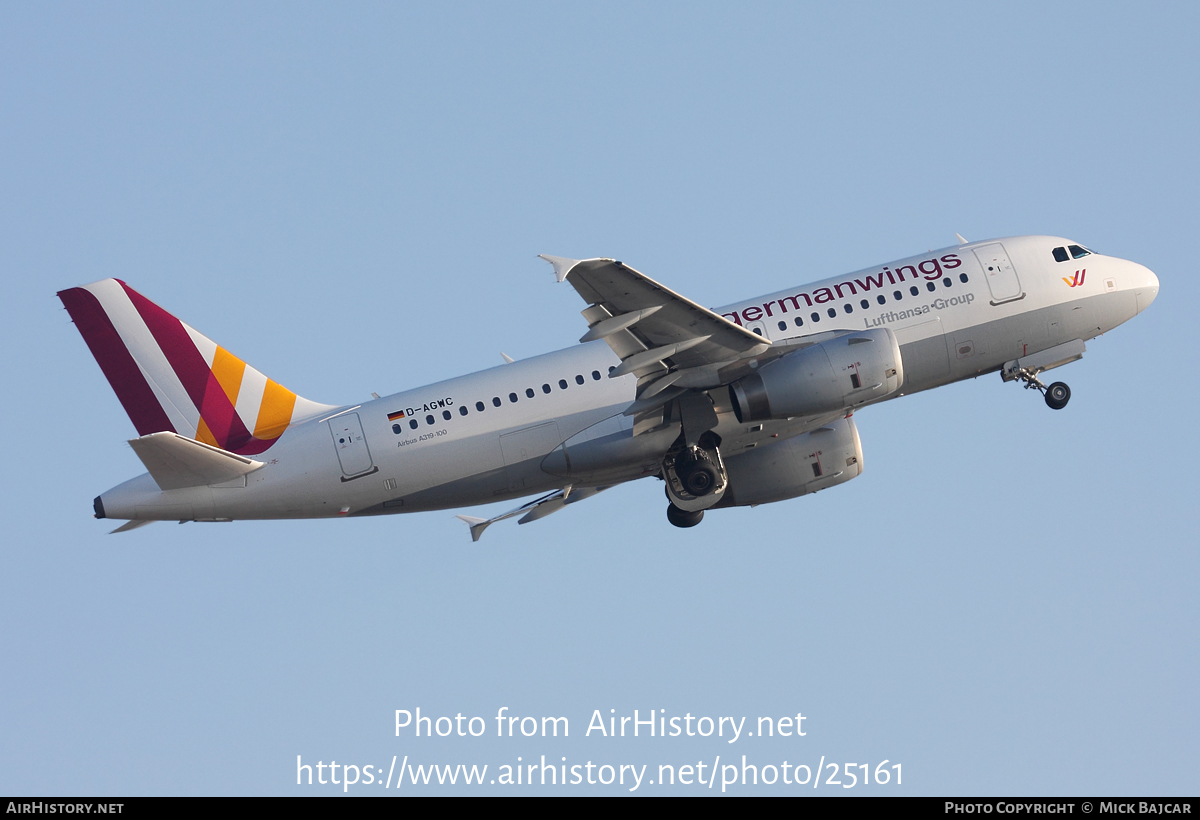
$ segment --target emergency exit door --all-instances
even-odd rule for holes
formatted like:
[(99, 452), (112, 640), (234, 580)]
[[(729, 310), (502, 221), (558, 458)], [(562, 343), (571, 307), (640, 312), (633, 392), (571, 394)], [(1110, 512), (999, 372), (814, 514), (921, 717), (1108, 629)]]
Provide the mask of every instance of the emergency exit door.
[(350, 413), (332, 419), (328, 422), (337, 454), (344, 476), (352, 477), (364, 474), (372, 470), (373, 463), (358, 414)]
[(1017, 274), (1001, 243), (993, 243), (973, 249), (981, 266), (992, 296), (991, 304), (996, 305), (1021, 298), (1024, 296)]

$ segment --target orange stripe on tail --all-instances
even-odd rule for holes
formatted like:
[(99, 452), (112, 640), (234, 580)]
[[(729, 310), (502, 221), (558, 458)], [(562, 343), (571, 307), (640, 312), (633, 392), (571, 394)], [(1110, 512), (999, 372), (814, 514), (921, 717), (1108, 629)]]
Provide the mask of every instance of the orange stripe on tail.
[(213, 373), (228, 399), (231, 405), (236, 406), (239, 393), (246, 366), (244, 362), (218, 345), (211, 367)]
[(200, 441), (211, 446), (222, 448), (222, 443), (218, 441), (211, 431), (203, 418), (201, 418), (197, 427), (196, 434), (196, 440)]
[(296, 394), (272, 380), (268, 379), (254, 430), (254, 437), (261, 440), (272, 440), (279, 437), (289, 424), (297, 398)]

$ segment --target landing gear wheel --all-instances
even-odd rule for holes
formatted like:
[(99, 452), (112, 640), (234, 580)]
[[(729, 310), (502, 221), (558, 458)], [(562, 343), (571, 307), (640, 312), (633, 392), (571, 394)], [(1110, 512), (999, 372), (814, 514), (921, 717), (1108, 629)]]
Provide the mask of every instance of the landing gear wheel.
[(1060, 382), (1055, 382), (1048, 387), (1045, 393), (1045, 400), (1047, 405), (1052, 409), (1059, 410), (1064, 408), (1067, 404), (1070, 398), (1071, 394), (1070, 388), (1064, 383)]
[(682, 528), (689, 528), (695, 526), (700, 523), (704, 515), (704, 510), (690, 511), (685, 511), (672, 504), (668, 506), (667, 515), (668, 520), (672, 525)]
[(698, 463), (681, 478), (687, 491), (693, 495), (698, 497), (706, 495), (712, 491), (718, 482), (718, 476), (715, 470), (709, 464)]

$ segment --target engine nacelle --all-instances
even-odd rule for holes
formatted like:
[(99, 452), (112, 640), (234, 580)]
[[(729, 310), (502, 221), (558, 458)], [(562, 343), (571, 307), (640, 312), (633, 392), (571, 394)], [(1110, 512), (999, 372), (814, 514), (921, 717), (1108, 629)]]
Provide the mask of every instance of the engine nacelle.
[(788, 354), (730, 385), (730, 392), (735, 413), (739, 421), (744, 423), (813, 415), (849, 408), (886, 396), (898, 390), (903, 385), (903, 369), (899, 345), (893, 333), (887, 327), (847, 333)]
[(862, 449), (857, 429), (852, 419), (844, 418), (807, 433), (728, 458), (725, 462), (728, 478), (728, 487), (717, 507), (744, 506), (775, 502), (804, 495), (844, 483), (861, 474), (863, 467)]

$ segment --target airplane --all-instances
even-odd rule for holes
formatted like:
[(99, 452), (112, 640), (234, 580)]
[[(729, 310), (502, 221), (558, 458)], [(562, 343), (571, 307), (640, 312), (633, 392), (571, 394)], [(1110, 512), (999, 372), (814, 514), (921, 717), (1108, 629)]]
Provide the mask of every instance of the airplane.
[(492, 523), (518, 516), (524, 525), (619, 484), (651, 476), (663, 481), (671, 525), (695, 527), (707, 510), (785, 501), (842, 484), (863, 473), (863, 450), (853, 415), (863, 407), (991, 372), (1040, 392), (1051, 409), (1064, 409), (1072, 395), (1066, 383), (1043, 384), (1040, 374), (1083, 357), (1086, 342), (1138, 315), (1158, 296), (1158, 278), (1141, 264), (1100, 254), (1067, 238), (1019, 236), (972, 243), (957, 234), (957, 245), (709, 310), (616, 260), (541, 256), (584, 299), (587, 330), (573, 347), (448, 380), (351, 405), (325, 405), (296, 395), (115, 278), (57, 293), (138, 432), (129, 443), (148, 471), (95, 497), (94, 517), (126, 521), (115, 533), (158, 522), (353, 517), (450, 509), (533, 496), (533, 500), (492, 519), (460, 515), (476, 541)]

